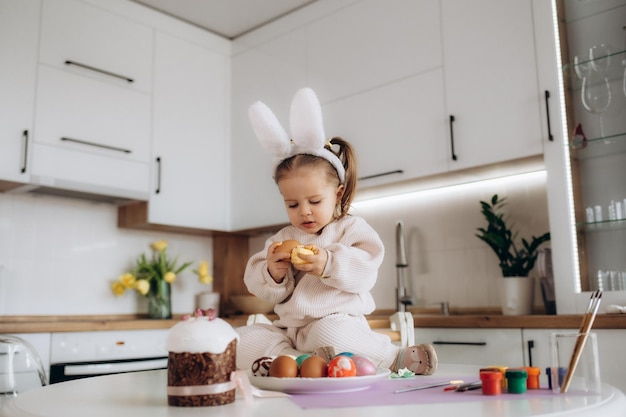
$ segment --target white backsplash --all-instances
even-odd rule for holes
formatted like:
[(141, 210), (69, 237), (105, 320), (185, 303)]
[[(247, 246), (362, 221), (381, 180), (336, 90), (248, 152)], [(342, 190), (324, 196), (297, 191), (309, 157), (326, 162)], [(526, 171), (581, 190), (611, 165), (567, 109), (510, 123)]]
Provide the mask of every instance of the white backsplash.
[[(110, 283), (130, 268), (141, 253), (150, 254), (149, 244), (156, 240), (164, 239), (168, 241), (168, 254), (179, 257), (180, 261), (193, 261), (208, 260), (212, 266), (212, 239), (176, 234), (118, 229), (117, 224), (117, 208), (112, 204), (90, 202), (66, 198), (32, 194), (21, 195), (0, 193), (0, 315), (134, 314), (147, 312), (146, 299), (133, 291), (117, 298), (110, 290)], [(197, 282), (197, 276), (190, 270), (195, 268), (197, 262), (179, 276), (173, 287), (172, 307), (175, 314), (192, 312), (195, 304), (195, 294), (211, 287)]]
[[(117, 209), (114, 205), (41, 195), (0, 194), (0, 315), (132, 314), (146, 312), (146, 299), (130, 292), (121, 297), (112, 296), (109, 284), (127, 270), (142, 252), (149, 253), (149, 243), (159, 239), (168, 239), (170, 255), (179, 255), (182, 261), (207, 259), (212, 266), (212, 239), (176, 234), (118, 229), (117, 224)], [(378, 232), (385, 243), (386, 255), (373, 293), (379, 309), (395, 309), (396, 268), (395, 229), (398, 220), (404, 221), (409, 264), (410, 291), (422, 305), (447, 300), (452, 307), (475, 307), (498, 306), (497, 285), (501, 278), (496, 258), (489, 248), (475, 236), (476, 228), (484, 225), (479, 203), (496, 193), (509, 199), (509, 212), (523, 238), (541, 234), (549, 229), (545, 185), (545, 172), (528, 176), (516, 177), (434, 190), (357, 204), (353, 213), (363, 216)], [(174, 285), (173, 298), (173, 313), (187, 313), (193, 311), (195, 295), (211, 288), (198, 283), (195, 275), (188, 270), (181, 275)], [(251, 253), (260, 250), (267, 235), (251, 239)], [(537, 290), (536, 305), (542, 304)]]
[[(373, 294), (379, 309), (393, 309), (396, 305), (395, 295), (397, 281), (395, 231), (397, 222), (401, 219), (404, 223), (409, 266), (406, 275), (410, 281), (409, 290), (420, 306), (428, 306), (432, 303), (449, 301), (451, 307), (499, 307), (498, 284), (502, 278), (497, 259), (490, 248), (475, 236), (477, 227), (487, 226), (481, 214), (479, 201), (488, 201), (495, 192), (508, 200), (507, 210), (520, 236), (530, 240), (531, 236), (538, 236), (549, 230), (545, 171), (536, 173), (437, 189), (356, 204), (352, 212), (365, 218), (379, 234), (385, 245), (386, 253)], [(251, 252), (261, 251), (267, 235), (251, 239)], [(543, 305), (539, 289), (536, 285), (535, 305)]]

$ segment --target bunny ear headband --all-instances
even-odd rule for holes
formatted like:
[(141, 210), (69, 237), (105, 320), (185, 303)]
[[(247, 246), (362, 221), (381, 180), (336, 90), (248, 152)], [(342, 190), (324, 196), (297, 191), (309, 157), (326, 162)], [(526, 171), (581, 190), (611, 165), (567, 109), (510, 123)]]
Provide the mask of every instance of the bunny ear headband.
[(309, 88), (304, 88), (297, 91), (292, 100), (290, 111), (290, 128), (293, 138), (290, 140), (286, 132), (274, 114), (264, 103), (257, 101), (249, 109), (249, 118), (256, 135), (263, 148), (273, 155), (273, 170), (284, 160), (298, 154), (308, 154), (321, 157), (329, 161), (338, 173), (341, 183), (345, 182), (345, 169), (339, 158), (332, 152), (324, 147), (326, 141), (324, 132), (321, 105), (314, 91)]

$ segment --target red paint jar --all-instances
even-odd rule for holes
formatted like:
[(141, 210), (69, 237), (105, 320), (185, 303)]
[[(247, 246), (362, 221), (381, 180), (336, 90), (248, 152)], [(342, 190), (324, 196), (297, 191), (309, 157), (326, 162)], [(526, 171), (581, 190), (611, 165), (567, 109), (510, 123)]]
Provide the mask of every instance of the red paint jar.
[(522, 368), (522, 369), (526, 370), (527, 374), (527, 389), (540, 389), (540, 379), (541, 369), (537, 367), (526, 367)]
[(501, 372), (497, 370), (480, 370), (480, 377), (482, 384), (482, 393), (485, 395), (500, 395), (502, 391), (502, 379), (503, 377)]

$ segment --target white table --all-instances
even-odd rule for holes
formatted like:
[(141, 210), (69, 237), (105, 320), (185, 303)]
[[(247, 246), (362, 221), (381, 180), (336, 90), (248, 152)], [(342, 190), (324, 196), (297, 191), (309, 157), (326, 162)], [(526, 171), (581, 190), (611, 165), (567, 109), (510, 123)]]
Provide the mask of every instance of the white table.
[[(609, 385), (603, 385), (602, 395), (567, 397), (554, 395), (530, 402), (526, 399), (512, 400), (494, 400), (473, 402), (426, 404), (415, 404), (399, 406), (382, 406), (312, 409), (303, 410), (288, 398), (256, 398), (249, 404), (239, 397), (234, 403), (222, 406), (190, 408), (171, 407), (167, 405), (166, 385), (168, 373), (164, 370), (157, 370), (105, 376), (72, 381), (56, 384), (26, 392), (4, 403), (0, 411), (2, 417), (149, 417), (208, 416), (241, 417), (261, 416), (274, 417), (314, 416), (337, 417), (355, 416), (386, 417), (402, 415), (479, 417), (488, 416), (600, 416), (605, 417), (626, 416), (626, 395)], [(439, 368), (437, 374), (446, 376), (446, 372), (458, 374), (458, 366), (447, 365)]]

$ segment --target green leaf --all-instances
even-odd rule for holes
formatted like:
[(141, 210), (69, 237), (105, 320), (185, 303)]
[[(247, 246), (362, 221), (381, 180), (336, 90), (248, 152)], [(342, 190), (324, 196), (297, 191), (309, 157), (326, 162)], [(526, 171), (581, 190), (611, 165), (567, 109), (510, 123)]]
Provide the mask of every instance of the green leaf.
[(538, 237), (533, 236), (530, 243), (524, 238), (521, 239), (521, 248), (518, 249), (515, 242), (517, 238), (518, 232), (512, 230), (513, 226), (508, 224), (504, 217), (504, 208), (506, 204), (506, 198), (500, 198), (495, 193), (491, 198), (490, 203), (480, 200), (481, 212), (487, 223), (487, 228), (483, 227), (477, 228), (478, 232), (476, 236), (483, 241), (492, 249), (499, 259), (499, 265), (504, 277), (513, 276), (527, 276), (533, 268), (537, 258), (540, 245), (550, 240), (550, 233), (547, 232)]

